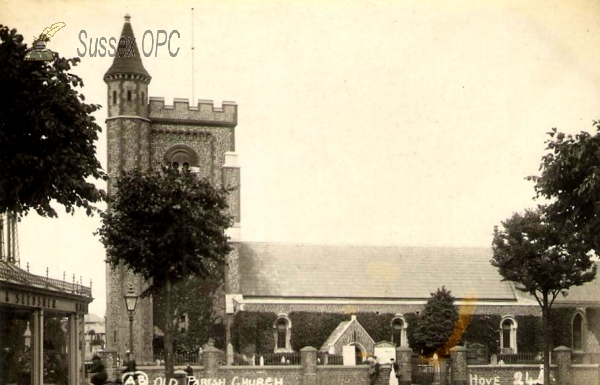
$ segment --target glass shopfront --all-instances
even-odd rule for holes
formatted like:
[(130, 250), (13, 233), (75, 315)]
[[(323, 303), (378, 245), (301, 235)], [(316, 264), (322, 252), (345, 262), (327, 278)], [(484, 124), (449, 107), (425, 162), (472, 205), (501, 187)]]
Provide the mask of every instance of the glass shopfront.
[(85, 342), (83, 317), (87, 312), (88, 303), (92, 301), (91, 289), (83, 286), (32, 275), (13, 266), (7, 266), (0, 260), (0, 385), (80, 385), (84, 379), (83, 360)]

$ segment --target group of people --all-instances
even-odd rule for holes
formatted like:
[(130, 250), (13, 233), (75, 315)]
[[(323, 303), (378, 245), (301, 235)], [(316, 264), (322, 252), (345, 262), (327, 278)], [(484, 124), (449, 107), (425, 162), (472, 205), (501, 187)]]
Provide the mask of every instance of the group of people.
[[(98, 355), (94, 355), (92, 359), (92, 368), (90, 369), (90, 373), (91, 377), (90, 380), (93, 385), (105, 385), (108, 381), (108, 377), (106, 369), (104, 364), (101, 359)], [(136, 361), (128, 350), (127, 355), (127, 361), (124, 368), (121, 371), (123, 374), (131, 372), (131, 376), (133, 376), (135, 380), (137, 376), (132, 373), (136, 371)], [(122, 379), (118, 378), (113, 382), (116, 384), (122, 383)], [(127, 381), (128, 377), (127, 375), (124, 380)]]
[[(381, 369), (381, 365), (376, 355), (369, 358), (369, 371), (370, 385), (374, 385), (376, 381), (379, 377)], [(398, 385), (400, 376), (399, 369), (398, 365), (392, 357), (390, 360), (391, 369), (389, 377), (389, 385)]]

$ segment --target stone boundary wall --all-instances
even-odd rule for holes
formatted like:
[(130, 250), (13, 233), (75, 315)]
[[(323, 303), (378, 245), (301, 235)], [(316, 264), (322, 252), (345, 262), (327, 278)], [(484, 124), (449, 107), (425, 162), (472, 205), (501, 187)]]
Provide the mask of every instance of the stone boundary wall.
[[(221, 366), (223, 352), (209, 346), (203, 352), (204, 366), (193, 366), (193, 377), (186, 377), (183, 366), (175, 366), (175, 376), (178, 382), (164, 383), (164, 366), (140, 366), (138, 370), (144, 372), (148, 377), (148, 383), (139, 385), (338, 385), (369, 385), (368, 365), (349, 366), (317, 365), (317, 349), (309, 346), (301, 350), (301, 365), (271, 366)], [(460, 345), (451, 349), (451, 380), (449, 385), (532, 385), (539, 384), (541, 365), (467, 365), (466, 356), (468, 350)], [(571, 364), (571, 350), (565, 347), (554, 348), (553, 364), (551, 368), (552, 385), (600, 385), (600, 364)], [(399, 365), (400, 376), (399, 385), (412, 385), (411, 359), (412, 349), (400, 346), (396, 351), (396, 360)], [(112, 373), (117, 373), (116, 361), (109, 356), (117, 353), (109, 349), (100, 353), (105, 363), (113, 363), (113, 367), (106, 367)], [(376, 380), (376, 385), (384, 385), (388, 383), (389, 365), (382, 364), (380, 379)]]

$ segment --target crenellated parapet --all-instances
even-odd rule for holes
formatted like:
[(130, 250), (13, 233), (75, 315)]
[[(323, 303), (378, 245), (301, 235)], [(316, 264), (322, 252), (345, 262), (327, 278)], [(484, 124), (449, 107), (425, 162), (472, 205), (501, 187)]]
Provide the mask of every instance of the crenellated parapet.
[(154, 123), (162, 123), (173, 124), (184, 123), (188, 125), (202, 125), (211, 126), (234, 127), (237, 125), (237, 106), (236, 102), (222, 101), (222, 107), (215, 107), (213, 101), (209, 100), (198, 100), (197, 106), (190, 106), (188, 99), (174, 99), (173, 105), (166, 105), (163, 97), (150, 97), (149, 102), (149, 118)]

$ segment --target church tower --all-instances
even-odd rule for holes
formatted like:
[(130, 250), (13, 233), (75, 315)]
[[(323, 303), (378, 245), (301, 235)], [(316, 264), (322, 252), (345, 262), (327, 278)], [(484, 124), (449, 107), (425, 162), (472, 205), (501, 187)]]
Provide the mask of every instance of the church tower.
[[(240, 172), (235, 151), (235, 128), (237, 124), (237, 103), (224, 101), (221, 107), (215, 107), (211, 100), (199, 100), (195, 106), (190, 106), (188, 99), (175, 99), (173, 105), (165, 105), (164, 98), (148, 97), (148, 86), (152, 78), (143, 66), (139, 49), (135, 42), (130, 16), (126, 15), (119, 46), (112, 65), (103, 77), (107, 86), (108, 106), (107, 129), (108, 173), (109, 177), (108, 192), (113, 192), (112, 180), (124, 169), (138, 168), (147, 169), (163, 164), (187, 164), (200, 177), (208, 178), (216, 185), (222, 185), (236, 188), (229, 196), (229, 206), (236, 225), (227, 232), (235, 248), (228, 260), (235, 260), (237, 245), (240, 241)], [(112, 269), (107, 266), (106, 294), (107, 298), (106, 323), (107, 348), (116, 349), (122, 358), (128, 348), (129, 334), (129, 320), (124, 298), (131, 284), (138, 295), (144, 290), (144, 284), (141, 278), (123, 268)], [(152, 342), (154, 335), (153, 306), (157, 306), (151, 298), (139, 299), (134, 315), (133, 340), (137, 363), (153, 361)], [(218, 305), (225, 314), (225, 295)], [(133, 41), (133, 56), (129, 53)]]
[[(147, 94), (151, 77), (143, 66), (130, 21), (130, 16), (126, 15), (124, 24), (113, 63), (104, 76), (104, 80), (107, 85), (107, 96), (108, 116), (106, 121), (107, 129), (107, 171), (109, 176), (108, 189), (110, 195), (113, 191), (113, 181), (121, 170), (137, 167), (146, 168), (150, 166), (149, 146), (150, 134), (150, 122), (148, 117)], [(125, 304), (124, 295), (132, 284), (136, 293), (140, 294), (143, 289), (141, 279), (121, 267), (113, 271), (107, 265), (106, 292), (107, 299), (106, 322), (106, 346), (117, 350), (123, 359), (128, 348), (129, 334), (128, 315)], [(139, 299), (134, 315), (134, 351), (139, 358), (141, 352), (152, 348), (152, 298)], [(131, 42), (134, 42), (133, 55), (128, 55)]]

